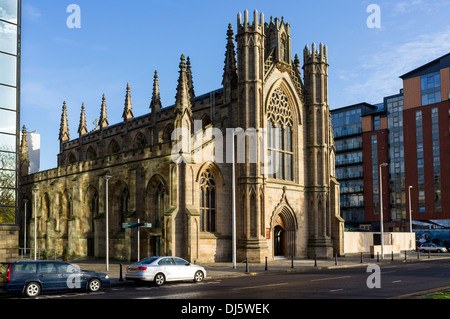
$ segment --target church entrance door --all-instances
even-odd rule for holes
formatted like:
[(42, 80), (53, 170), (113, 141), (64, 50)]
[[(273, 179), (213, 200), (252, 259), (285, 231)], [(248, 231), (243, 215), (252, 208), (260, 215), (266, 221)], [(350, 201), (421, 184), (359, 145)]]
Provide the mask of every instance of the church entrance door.
[(274, 255), (277, 256), (284, 256), (285, 238), (285, 233), (284, 229), (280, 226), (276, 226), (274, 230), (274, 241), (275, 239), (274, 248)]

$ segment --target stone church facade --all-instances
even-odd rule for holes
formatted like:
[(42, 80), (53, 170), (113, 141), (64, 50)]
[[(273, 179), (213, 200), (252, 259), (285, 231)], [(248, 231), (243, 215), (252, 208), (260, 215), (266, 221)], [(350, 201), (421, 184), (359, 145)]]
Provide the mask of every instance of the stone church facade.
[(136, 260), (138, 246), (137, 229), (123, 227), (123, 223), (152, 223), (152, 228), (140, 228), (139, 237), (140, 256), (163, 255), (176, 255), (191, 261), (207, 262), (232, 261), (233, 210), (235, 206), (237, 260), (262, 261), (280, 256), (301, 258), (328, 257), (343, 253), (343, 221), (340, 216), (339, 201), (339, 188), (334, 171), (335, 151), (328, 102), (328, 61), (326, 45), (304, 47), (302, 70), (298, 56), (292, 57), (290, 25), (277, 18), (265, 23), (263, 14), (254, 13), (252, 22), (246, 10), (244, 15), (239, 14), (236, 29), (229, 25), (227, 33), (223, 86), (219, 89), (196, 97), (190, 59), (182, 56), (179, 67), (179, 77), (174, 106), (162, 107), (156, 70), (149, 114), (134, 117), (130, 86), (126, 89), (123, 122), (112, 125), (108, 122), (106, 96), (102, 98), (98, 127), (89, 133), (83, 104), (77, 138), (70, 139), (67, 116), (67, 105), (63, 105), (60, 132), (60, 150), (57, 168), (29, 175), (25, 133), (22, 141), (21, 156), (21, 201), (28, 198), (29, 238), (34, 239), (34, 204), (37, 209), (37, 247), (49, 250), (67, 250), (70, 255), (105, 257), (107, 219), (109, 242), (109, 254), (113, 259)]

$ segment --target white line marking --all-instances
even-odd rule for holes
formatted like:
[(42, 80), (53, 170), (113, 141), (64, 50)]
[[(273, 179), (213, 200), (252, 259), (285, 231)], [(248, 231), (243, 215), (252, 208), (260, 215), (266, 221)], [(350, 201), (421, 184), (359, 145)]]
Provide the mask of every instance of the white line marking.
[(341, 277), (332, 277), (319, 279), (315, 279), (311, 280), (311, 282), (318, 281), (334, 280), (339, 279), (349, 278), (352, 276), (343, 276)]
[(345, 289), (333, 289), (335, 290), (330, 290), (330, 292), (335, 292), (342, 291)]
[(232, 290), (237, 290), (250, 289), (254, 289), (263, 288), (279, 286), (288, 285), (288, 283), (280, 283), (278, 284), (263, 285), (259, 286), (245, 287), (235, 288)]

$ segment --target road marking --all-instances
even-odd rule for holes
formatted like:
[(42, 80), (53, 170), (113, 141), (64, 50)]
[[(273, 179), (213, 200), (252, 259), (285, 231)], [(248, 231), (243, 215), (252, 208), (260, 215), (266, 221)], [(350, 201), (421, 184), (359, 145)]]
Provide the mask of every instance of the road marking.
[(390, 298), (391, 299), (403, 299), (409, 297), (420, 295), (424, 295), (436, 292), (445, 291), (449, 289), (450, 289), (450, 286), (449, 286), (437, 288), (421, 291), (420, 291), (408, 294), (401, 295)]
[(397, 281), (392, 281), (392, 283), (399, 283), (403, 281), (401, 280), (395, 280)]
[(330, 290), (330, 292), (335, 292), (342, 291), (345, 289), (333, 289), (335, 290)]
[(278, 284), (263, 285), (259, 286), (245, 287), (235, 288), (232, 290), (237, 290), (250, 289), (254, 289), (263, 288), (279, 286), (288, 285), (288, 283), (280, 283)]
[(413, 270), (425, 269), (429, 269), (431, 267), (427, 266), (429, 267), (419, 267), (409, 268), (407, 269), (408, 271)]
[(340, 277), (332, 277), (317, 279), (310, 280), (311, 282), (320, 281), (332, 280), (341, 279), (349, 278), (352, 276), (344, 276)]

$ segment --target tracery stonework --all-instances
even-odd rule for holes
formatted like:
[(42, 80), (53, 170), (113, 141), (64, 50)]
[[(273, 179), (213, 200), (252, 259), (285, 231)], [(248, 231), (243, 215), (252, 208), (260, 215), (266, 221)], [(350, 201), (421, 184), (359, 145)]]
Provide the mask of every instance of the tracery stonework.
[[(108, 209), (110, 258), (133, 260), (137, 258), (137, 233), (135, 229), (124, 228), (124, 223), (152, 223), (152, 228), (140, 228), (140, 256), (174, 255), (198, 262), (232, 261), (232, 165), (230, 161), (229, 128), (242, 128), (246, 134), (237, 150), (243, 152), (244, 161), (236, 163), (235, 170), (237, 255), (238, 261), (248, 260), (260, 262), (277, 256), (314, 257), (330, 257), (343, 252), (343, 223), (339, 210), (339, 186), (334, 175), (334, 144), (331, 128), (328, 102), (328, 54), (325, 45), (304, 48), (302, 69), (298, 56), (292, 57), (290, 27), (283, 19), (271, 18), (267, 23), (255, 10), (252, 24), (246, 10), (243, 16), (239, 13), (235, 30), (230, 23), (226, 35), (226, 52), (222, 88), (197, 96), (194, 90), (195, 58), (181, 56), (179, 67), (179, 78), (174, 105), (164, 107), (161, 102), (158, 74), (155, 70), (153, 92), (149, 113), (135, 118), (132, 107), (132, 88), (126, 84), (123, 122), (110, 126), (107, 113), (107, 98), (104, 94), (99, 102), (100, 119), (93, 130), (89, 131), (85, 111), (86, 106), (82, 104), (78, 136), (70, 140), (67, 116), (67, 105), (64, 101), (59, 135), (60, 149), (57, 168), (31, 175), (22, 175), (20, 200), (29, 199), (28, 215), (36, 203), (38, 220), (37, 247), (61, 253), (66, 248), (70, 255), (105, 257), (106, 214)], [(202, 138), (202, 143), (190, 148), (189, 138)], [(250, 132), (264, 132), (264, 138), (251, 139)], [(28, 227), (30, 238), (34, 238), (33, 227)], [(257, 156), (255, 161), (249, 160), (251, 151)], [(198, 150), (203, 151), (203, 156), (196, 157)], [(181, 131), (182, 139), (174, 138)], [(24, 146), (20, 153), (26, 158)], [(35, 223), (33, 214), (29, 225)], [(22, 166), (30, 165), (24, 160)]]

